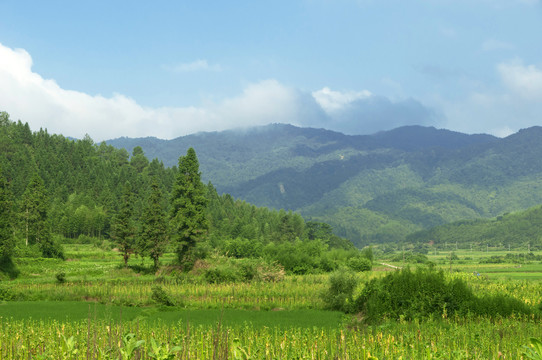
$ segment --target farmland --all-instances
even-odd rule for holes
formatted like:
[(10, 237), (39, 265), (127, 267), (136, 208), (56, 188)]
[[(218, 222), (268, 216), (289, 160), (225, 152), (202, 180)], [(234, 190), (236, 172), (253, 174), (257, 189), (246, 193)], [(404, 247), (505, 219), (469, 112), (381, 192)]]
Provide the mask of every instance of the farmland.
[[(425, 319), (387, 321), (377, 324), (366, 324), (358, 316), (325, 310), (320, 294), (328, 285), (328, 274), (288, 275), (279, 281), (230, 282), (210, 285), (196, 272), (185, 274), (167, 264), (175, 259), (173, 254), (165, 254), (163, 267), (156, 273), (149, 271), (151, 264), (147, 258), (143, 263), (135, 259), (125, 268), (121, 267), (121, 257), (117, 252), (101, 249), (92, 245), (74, 244), (64, 246), (67, 260), (15, 258), (20, 273), (18, 278), (0, 283), (0, 358), (5, 359), (33, 358), (38, 359), (154, 359), (158, 358), (203, 359), (289, 359), (293, 358), (384, 359), (408, 358), (427, 359), (459, 359), (522, 358), (531, 338), (542, 338), (542, 331), (536, 314), (506, 317), (458, 316), (442, 316)], [(542, 270), (541, 262), (489, 264), (480, 263), (484, 259), (507, 252), (466, 250), (454, 252), (460, 260), (452, 260), (452, 273), (449, 274), (449, 253), (428, 254), (429, 259), (447, 272), (447, 278), (462, 278), (479, 295), (507, 294), (536, 309), (542, 304), (541, 280)], [(361, 284), (372, 278), (378, 278), (395, 270), (376, 263), (373, 271), (356, 274)], [(163, 306), (153, 295), (159, 287), (175, 305)], [(64, 280), (59, 280), (58, 273), (64, 273)], [(395, 266), (408, 265), (396, 261)]]

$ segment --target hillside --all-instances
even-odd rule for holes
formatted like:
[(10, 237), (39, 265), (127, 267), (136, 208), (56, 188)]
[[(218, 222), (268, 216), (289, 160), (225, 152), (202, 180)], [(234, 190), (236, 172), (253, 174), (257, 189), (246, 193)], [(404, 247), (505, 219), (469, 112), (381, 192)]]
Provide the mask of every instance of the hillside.
[(113, 146), (130, 148), (141, 145), (149, 156), (156, 156), (167, 164), (172, 162), (172, 154), (181, 152), (189, 146), (194, 146), (200, 155), (203, 177), (212, 180), (219, 192), (226, 192), (257, 205), (298, 211), (306, 218), (331, 223), (337, 234), (347, 237), (360, 246), (371, 243), (403, 241), (408, 233), (459, 220), (492, 217), (507, 212), (524, 209), (542, 202), (542, 189), (538, 180), (542, 170), (542, 127), (525, 129), (504, 139), (486, 135), (469, 135), (430, 127), (410, 126), (370, 135), (350, 136), (322, 129), (300, 128), (289, 125), (275, 124), (246, 130), (194, 134), (167, 141), (150, 138), (140, 139), (125, 138), (108, 141)]
[[(62, 257), (61, 244), (66, 243), (93, 243), (98, 246), (116, 247), (122, 252), (126, 264), (131, 253), (143, 258), (149, 254), (148, 231), (158, 228), (162, 235), (160, 245), (162, 254), (166, 246), (176, 247), (175, 236), (182, 231), (175, 230), (173, 219), (188, 219), (188, 215), (172, 216), (173, 209), (189, 202), (189, 196), (182, 193), (185, 179), (188, 165), (187, 155), (178, 154), (186, 163), (183, 171), (168, 167), (156, 159), (149, 161), (140, 148), (133, 149), (131, 157), (125, 149), (118, 149), (104, 143), (96, 144), (88, 137), (82, 140), (73, 140), (42, 130), (33, 133), (27, 123), (11, 121), (7, 113), (0, 111), (0, 197), (1, 209), (0, 260), (9, 259), (13, 254), (24, 256)], [(190, 166), (195, 184), (186, 185), (199, 201), (199, 214), (191, 207), (191, 226), (195, 227), (194, 217), (200, 216), (202, 227), (198, 231), (204, 235), (197, 241), (200, 259), (212, 251), (243, 257), (265, 258), (270, 263), (277, 261), (288, 272), (330, 271), (340, 264), (328, 255), (328, 250), (341, 249), (343, 255), (354, 256), (358, 253), (350, 242), (333, 234), (328, 224), (306, 221), (297, 213), (258, 207), (226, 194), (219, 195), (211, 183), (205, 185), (200, 181), (198, 159), (191, 149)], [(150, 228), (157, 222), (161, 227)]]
[(464, 248), (471, 246), (483, 247), (487, 246), (496, 247), (506, 247), (510, 245), (513, 247), (523, 246), (533, 249), (542, 247), (542, 239), (540, 235), (542, 232), (542, 206), (539, 205), (526, 210), (502, 215), (492, 219), (481, 219), (460, 221), (438, 226), (430, 229), (414, 233), (407, 237), (407, 242), (418, 243), (431, 243), (439, 245), (456, 243)]

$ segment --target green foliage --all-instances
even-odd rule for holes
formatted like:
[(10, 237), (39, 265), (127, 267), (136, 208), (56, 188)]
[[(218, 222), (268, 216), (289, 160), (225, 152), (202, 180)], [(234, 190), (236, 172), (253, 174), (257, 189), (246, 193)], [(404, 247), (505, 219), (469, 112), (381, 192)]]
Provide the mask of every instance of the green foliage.
[(182, 350), (182, 346), (176, 346), (172, 347), (167, 343), (160, 344), (156, 342), (154, 338), (151, 338), (151, 350), (148, 355), (150, 359), (155, 360), (171, 360), (175, 359), (175, 353), (176, 353)]
[(122, 346), (119, 350), (122, 360), (130, 360), (139, 357), (139, 349), (144, 345), (145, 341), (143, 340), (137, 340), (136, 335), (132, 333), (127, 333), (122, 339)]
[(151, 259), (153, 260), (154, 268), (158, 268), (160, 258), (165, 252), (167, 244), (167, 229), (166, 216), (162, 206), (162, 194), (160, 189), (156, 180), (155, 179), (151, 185), (151, 193), (148, 199), (146, 208), (142, 217), (142, 226), (136, 243), (138, 251), (141, 255), (148, 254)]
[(79, 350), (75, 341), (74, 336), (70, 336), (68, 339), (64, 334), (62, 334), (62, 338), (63, 342), (61, 344), (61, 348), (63, 359), (74, 359), (77, 355), (79, 352)]
[(134, 251), (135, 245), (135, 226), (133, 222), (133, 199), (132, 194), (133, 192), (131, 184), (127, 182), (124, 187), (123, 194), (121, 200), (120, 209), (114, 220), (113, 227), (113, 237), (123, 257), (125, 268), (131, 255)]
[(177, 242), (177, 255), (179, 263), (187, 270), (191, 269), (196, 259), (195, 257), (194, 250), (196, 243), (202, 241), (207, 234), (208, 228), (208, 222), (206, 216), (206, 207), (207, 205), (206, 190), (201, 181), (201, 174), (199, 171), (199, 163), (195, 152), (193, 148), (189, 148), (186, 155), (179, 158), (178, 171), (175, 183), (172, 190), (170, 201), (171, 205), (170, 216), (170, 224), (173, 239)]
[(407, 242), (427, 243), (431, 241), (441, 246), (445, 243), (458, 243), (464, 247), (473, 245), (482, 246), (494, 246), (511, 245), (515, 247), (529, 244), (533, 248), (542, 248), (542, 243), (539, 235), (542, 231), (542, 206), (537, 206), (526, 210), (500, 216), (492, 220), (483, 220), (461, 221), (437, 227), (412, 234), (407, 237)]
[(368, 259), (367, 258), (358, 256), (359, 257), (353, 257), (347, 260), (347, 266), (354, 271), (358, 272), (362, 272), (369, 271), (372, 269), (372, 262)]
[[(349, 239), (359, 247), (371, 244), (403, 242), (409, 233), (459, 220), (485, 218), (542, 204), (542, 189), (539, 185), (542, 168), (538, 160), (542, 155), (540, 128), (534, 127), (503, 139), (485, 135), (469, 135), (423, 127), (407, 127), (368, 136), (348, 136), (324, 130), (302, 129), (287, 125), (271, 125), (238, 133), (229, 131), (209, 134), (191, 135), (169, 141), (154, 139), (120, 139), (110, 142), (131, 149), (139, 145), (171, 166), (175, 164), (179, 151), (195, 146), (201, 161), (201, 168), (207, 179), (211, 179), (221, 193), (226, 192), (257, 205), (297, 211), (307, 218), (328, 223), (334, 228), (336, 234)], [(500, 239), (508, 239), (503, 233), (496, 232)], [(440, 237), (436, 236), (429, 240), (439, 241)], [(511, 236), (515, 231), (505, 231)]]
[(17, 295), (11, 288), (4, 286), (0, 285), (0, 301), (10, 301), (17, 300), (18, 296)]
[(2, 280), (3, 276), (1, 275), (5, 274), (8, 278), (13, 279), (17, 278), (19, 276), (20, 272), (17, 268), (11, 257), (5, 257), (0, 259), (0, 280)]
[(271, 281), (273, 282), (282, 280), (284, 276), (284, 271), (283, 267), (275, 263), (269, 263), (261, 259), (235, 259), (219, 257), (214, 259), (213, 263), (208, 264), (203, 274), (206, 282), (212, 284), (259, 281)]
[(66, 282), (66, 273), (64, 272), (58, 272), (55, 276), (57, 283), (62, 284)]
[(358, 282), (355, 276), (355, 274), (348, 270), (342, 268), (331, 274), (329, 278), (329, 286), (322, 294), (322, 298), (327, 309), (332, 310), (341, 311), (347, 313), (354, 311), (354, 291), (356, 288)]
[(204, 277), (206, 282), (213, 284), (227, 283), (231, 283), (240, 281), (240, 274), (237, 268), (235, 268), (229, 264), (220, 264), (215, 266), (214, 266), (205, 270)]
[(153, 285), (151, 289), (152, 293), (151, 297), (153, 301), (160, 305), (167, 306), (175, 306), (175, 303), (167, 293), (161, 286), (157, 285)]
[(500, 295), (476, 297), (464, 281), (457, 279), (447, 280), (442, 271), (437, 271), (425, 268), (417, 268), (415, 272), (407, 268), (378, 279), (373, 279), (367, 282), (359, 296), (355, 301), (355, 311), (362, 313), (366, 320), (371, 323), (381, 321), (385, 319), (397, 320), (402, 319), (409, 320), (452, 316), (456, 314), (460, 315), (473, 314), (491, 317), (529, 314), (533, 311), (519, 300), (505, 295)]
[(39, 245), (45, 257), (51, 257), (55, 254), (54, 245), (51, 239), (50, 227), (48, 221), (47, 213), (48, 209), (48, 200), (42, 178), (41, 178), (36, 171), (28, 184), (22, 198), (22, 211), (21, 216), (24, 223), (26, 245), (37, 244)]
[(427, 264), (429, 261), (427, 255), (415, 252), (408, 251), (406, 252), (398, 253), (393, 256), (391, 260), (397, 262), (403, 262), (411, 264)]
[(525, 347), (523, 354), (527, 359), (536, 360), (542, 360), (542, 341), (539, 341), (541, 340), (535, 338), (531, 338), (530, 341), (530, 347)]
[(0, 263), (8, 263), (14, 252), (15, 246), (15, 241), (13, 223), (15, 219), (13, 212), (13, 196), (9, 184), (3, 176), (0, 168)]
[(46, 241), (42, 241), (39, 243), (39, 247), (41, 251), (43, 257), (50, 258), (66, 259), (65, 258), (65, 257), (63, 249), (61, 244), (56, 241), (53, 237), (48, 237), (50, 238)]

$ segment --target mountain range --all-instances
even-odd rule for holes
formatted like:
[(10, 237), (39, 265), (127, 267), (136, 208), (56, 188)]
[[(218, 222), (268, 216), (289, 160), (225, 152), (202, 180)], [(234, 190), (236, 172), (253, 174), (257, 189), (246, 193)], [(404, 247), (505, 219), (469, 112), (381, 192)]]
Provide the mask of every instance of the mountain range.
[(178, 159), (190, 146), (195, 149), (199, 159), (203, 180), (212, 182), (219, 192), (225, 192), (259, 206), (297, 211), (307, 219), (327, 222), (332, 225), (337, 235), (346, 237), (358, 246), (374, 243), (398, 242), (405, 241), (407, 234), (463, 219), (491, 218), (507, 212), (524, 209), (542, 203), (542, 127), (531, 127), (504, 138), (481, 134), (471, 135), (431, 127), (413, 126), (403, 127), (371, 135), (348, 135), (323, 129), (303, 128), (282, 124), (238, 130), (195, 134), (168, 140), (153, 138), (120, 138), (107, 141), (110, 145), (130, 151), (140, 145), (148, 158), (157, 158), (169, 166), (175, 166)]

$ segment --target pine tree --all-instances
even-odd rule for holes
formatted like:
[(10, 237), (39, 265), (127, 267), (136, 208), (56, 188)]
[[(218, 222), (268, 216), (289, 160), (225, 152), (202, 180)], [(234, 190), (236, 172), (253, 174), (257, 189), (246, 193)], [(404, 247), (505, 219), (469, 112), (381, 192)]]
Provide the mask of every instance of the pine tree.
[(22, 199), (22, 208), (23, 212), (22, 216), (24, 220), (24, 229), (26, 245), (40, 243), (43, 239), (43, 238), (48, 236), (47, 211), (48, 206), (47, 202), (47, 198), (42, 178), (35, 172), (32, 178), (27, 186)]
[(201, 174), (199, 171), (199, 164), (194, 148), (189, 148), (186, 155), (179, 157), (178, 172), (171, 196), (170, 224), (172, 232), (172, 236), (177, 242), (177, 257), (182, 266), (186, 269), (191, 269), (196, 259), (194, 251), (197, 242), (202, 241), (207, 234), (208, 226), (208, 222), (206, 218), (206, 208), (207, 202), (205, 186), (201, 183)]
[(159, 259), (164, 253), (167, 242), (167, 227), (166, 216), (162, 206), (162, 193), (155, 178), (151, 185), (151, 192), (148, 201), (148, 205), (143, 214), (141, 231), (137, 243), (138, 252), (143, 255), (148, 254), (154, 263), (154, 268), (157, 269), (159, 265)]
[(123, 191), (120, 202), (120, 208), (118, 213), (115, 217), (113, 225), (113, 238), (116, 242), (119, 250), (123, 256), (124, 264), (126, 268), (129, 259), (134, 250), (134, 241), (135, 229), (132, 218), (133, 214), (133, 204), (132, 187), (130, 183), (126, 182), (123, 188)]
[(36, 171), (31, 180), (27, 186), (22, 199), (22, 214), (26, 245), (34, 244), (38, 245), (44, 257), (51, 258), (55, 257), (64, 258), (62, 249), (54, 243), (51, 234), (48, 216), (49, 201), (45, 187), (42, 179)]
[(10, 261), (12, 255), (15, 247), (15, 239), (13, 231), (13, 196), (9, 184), (1, 174), (0, 176), (0, 264)]

